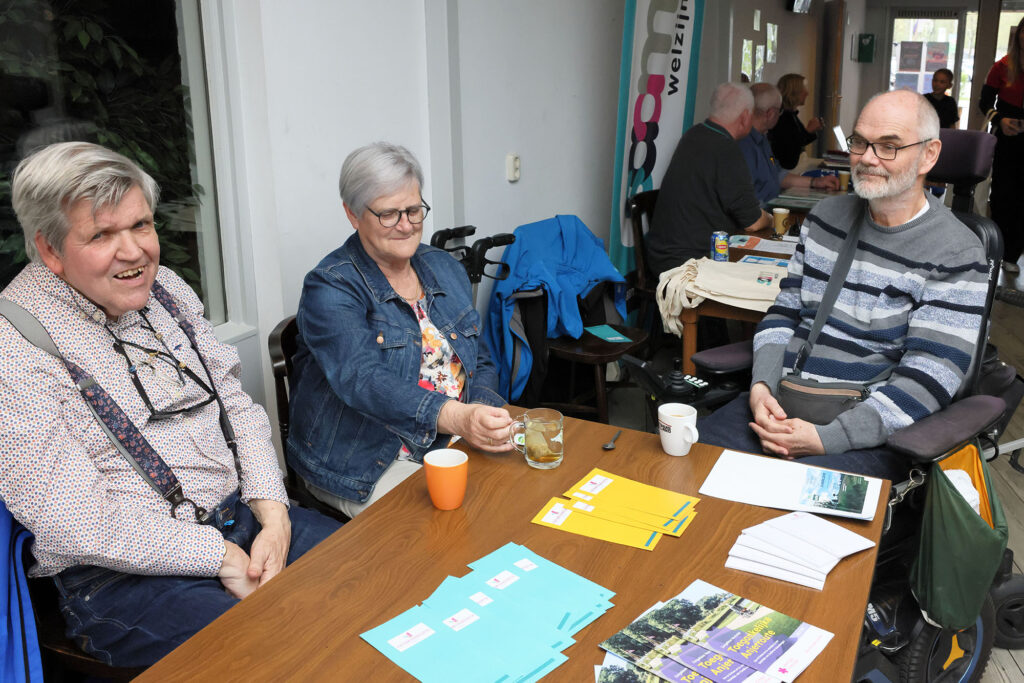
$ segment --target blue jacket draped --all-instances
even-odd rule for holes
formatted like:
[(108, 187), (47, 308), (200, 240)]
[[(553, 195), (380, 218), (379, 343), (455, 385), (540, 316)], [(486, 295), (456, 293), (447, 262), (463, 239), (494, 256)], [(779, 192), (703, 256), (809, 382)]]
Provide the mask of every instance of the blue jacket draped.
[(547, 337), (553, 338), (565, 335), (578, 339), (584, 332), (577, 297), (586, 295), (597, 283), (615, 282), (615, 306), (620, 315), (625, 318), (625, 280), (609, 260), (602, 241), (595, 236), (577, 216), (559, 215), (552, 218), (521, 226), (514, 231), (517, 240), (505, 250), (502, 260), (510, 265), (511, 273), (507, 279), (496, 283), (491, 294), (485, 333), (498, 369), (499, 391), (513, 401), (519, 398), (526, 384), (532, 365), (532, 356), (525, 339), (511, 324), (515, 312), (517, 293), (543, 288), (547, 296)]

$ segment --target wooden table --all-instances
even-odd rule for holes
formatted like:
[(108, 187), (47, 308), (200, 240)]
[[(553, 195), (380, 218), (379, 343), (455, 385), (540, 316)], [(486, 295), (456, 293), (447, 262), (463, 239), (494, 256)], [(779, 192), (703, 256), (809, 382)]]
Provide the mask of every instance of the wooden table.
[[(570, 659), (548, 677), (554, 681), (593, 681), (593, 667), (605, 656), (598, 646), (656, 602), (673, 596), (699, 578), (832, 632), (835, 637), (798, 681), (848, 681), (852, 674), (876, 555), (875, 548), (843, 560), (829, 575), (823, 592), (724, 568), (727, 553), (742, 529), (783, 513), (703, 496), (697, 507), (697, 517), (680, 538), (663, 537), (654, 551), (645, 551), (570, 534), (529, 522), (547, 501), (596, 467), (695, 496), (721, 449), (697, 444), (686, 457), (665, 456), (655, 435), (625, 429), (614, 451), (604, 452), (599, 446), (614, 434), (616, 427), (566, 418), (565, 430), (566, 458), (557, 470), (531, 470), (518, 453), (498, 456), (472, 452), (467, 496), (461, 508), (450, 512), (436, 511), (430, 504), (423, 475), (415, 475), (294, 564), (148, 670), (137, 681), (332, 680), (409, 681), (411, 677), (358, 636), (424, 601), (447, 575), (465, 576), (467, 564), (512, 541), (616, 592), (613, 608), (577, 635), (578, 642), (566, 651)], [(879, 540), (889, 486), (886, 482), (872, 523), (829, 518), (874, 540)]]

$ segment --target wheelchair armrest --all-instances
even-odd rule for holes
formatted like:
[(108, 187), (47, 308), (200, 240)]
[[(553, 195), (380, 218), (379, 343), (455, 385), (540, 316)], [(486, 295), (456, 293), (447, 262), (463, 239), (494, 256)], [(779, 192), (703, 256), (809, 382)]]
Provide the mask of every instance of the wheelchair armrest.
[(974, 395), (955, 402), (946, 408), (893, 433), (887, 440), (887, 447), (907, 456), (917, 463), (927, 463), (936, 461), (963, 445), (998, 421), (1006, 409), (1006, 403), (1000, 398), (984, 395)]
[(698, 369), (707, 375), (727, 374), (744, 370), (749, 370), (753, 364), (753, 349), (751, 339), (709, 349), (695, 353), (691, 356), (691, 360)]

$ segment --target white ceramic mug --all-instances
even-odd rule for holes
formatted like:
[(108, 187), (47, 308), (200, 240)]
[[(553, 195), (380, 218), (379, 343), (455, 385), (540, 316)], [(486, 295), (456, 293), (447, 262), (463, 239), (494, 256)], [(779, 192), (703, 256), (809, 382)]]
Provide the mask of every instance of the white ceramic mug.
[(666, 403), (658, 407), (659, 432), (663, 449), (668, 454), (674, 456), (683, 456), (687, 454), (692, 446), (698, 439), (698, 434), (696, 426), (697, 413), (696, 409), (689, 405), (680, 403)]

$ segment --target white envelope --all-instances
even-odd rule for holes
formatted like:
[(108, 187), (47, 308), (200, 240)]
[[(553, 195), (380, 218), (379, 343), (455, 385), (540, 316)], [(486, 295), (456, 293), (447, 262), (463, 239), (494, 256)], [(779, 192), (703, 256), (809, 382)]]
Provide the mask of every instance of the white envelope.
[(729, 550), (729, 555), (735, 557), (752, 561), (802, 575), (815, 580), (825, 581), (826, 574), (806, 566), (778, 556), (737, 543)]
[(729, 555), (725, 564), (727, 568), (735, 569), (790, 582), (818, 590), (824, 588), (824, 580), (818, 580), (771, 566)]
[(821, 573), (827, 574), (836, 566), (840, 558), (809, 543), (775, 528), (763, 524), (743, 530), (736, 543), (803, 565)]
[[(823, 514), (869, 520), (874, 518), (883, 480), (808, 465), (798, 462), (725, 450), (721, 454), (699, 490), (700, 494), (732, 501), (787, 510), (800, 510)], [(857, 494), (850, 497), (846, 496), (847, 489)]]
[(800, 538), (832, 554), (841, 558), (872, 547), (876, 543), (839, 525), (806, 512), (797, 511), (769, 520), (763, 523)]

